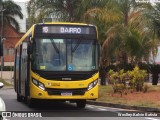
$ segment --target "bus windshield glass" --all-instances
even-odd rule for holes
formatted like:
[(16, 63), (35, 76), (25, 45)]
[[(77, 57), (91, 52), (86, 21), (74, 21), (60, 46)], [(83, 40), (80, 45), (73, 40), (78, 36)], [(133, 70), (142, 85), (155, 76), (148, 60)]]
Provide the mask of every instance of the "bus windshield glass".
[(40, 39), (35, 39), (33, 43), (32, 66), (33, 64), (32, 69), (44, 71), (90, 71), (97, 70), (98, 68), (98, 63), (97, 59), (98, 55), (97, 50), (97, 44), (95, 40), (77, 39), (56, 39), (44, 38), (42, 39), (38, 38)]

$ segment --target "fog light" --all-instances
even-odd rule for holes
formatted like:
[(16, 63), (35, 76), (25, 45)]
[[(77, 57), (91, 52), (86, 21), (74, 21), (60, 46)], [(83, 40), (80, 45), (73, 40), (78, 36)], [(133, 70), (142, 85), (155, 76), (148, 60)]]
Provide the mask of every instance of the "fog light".
[(38, 96), (42, 96), (42, 93), (38, 93)]
[(94, 93), (91, 93), (91, 96), (94, 96)]

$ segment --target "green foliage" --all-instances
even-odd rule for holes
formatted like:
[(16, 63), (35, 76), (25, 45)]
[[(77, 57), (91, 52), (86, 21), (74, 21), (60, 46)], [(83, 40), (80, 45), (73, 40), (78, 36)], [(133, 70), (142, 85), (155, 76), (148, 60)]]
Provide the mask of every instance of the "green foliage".
[(107, 72), (112, 69), (112, 70), (117, 71), (121, 70), (122, 68), (124, 71), (133, 70), (134, 66), (131, 64), (125, 64), (127, 65), (121, 64), (117, 64), (119, 65), (110, 65), (106, 67), (106, 72)]
[[(14, 67), (12, 66), (4, 66), (3, 69), (3, 71), (13, 71), (14, 69)], [(0, 68), (1, 70), (1, 65)]]
[[(94, 10), (98, 9), (96, 8), (102, 9), (106, 4), (106, 0), (68, 0), (30, 0), (28, 3), (27, 7), (29, 19), (29, 25), (30, 27), (33, 23), (42, 22), (56, 21), (67, 22), (82, 22), (91, 23), (91, 22), (94, 19), (89, 19), (88, 17), (90, 12), (90, 10), (95, 12)], [(101, 25), (102, 23), (104, 27), (104, 25), (102, 22)], [(94, 16), (93, 13), (92, 16)], [(50, 19), (45, 19), (48, 18)], [(90, 21), (88, 20), (92, 20)]]
[(147, 71), (145, 70), (140, 70), (138, 66), (137, 66), (131, 71), (127, 71), (125, 72), (122, 68), (121, 70), (116, 72), (111, 69), (108, 73), (109, 77), (109, 81), (112, 85), (114, 92), (120, 92), (121, 96), (125, 91), (125, 94), (127, 89), (132, 89), (138, 91), (142, 91), (143, 89), (146, 93), (147, 89), (147, 86), (144, 86), (144, 81), (147, 76)]
[(114, 92), (114, 93), (119, 92), (121, 95), (122, 97), (122, 93), (125, 91), (126, 87), (126, 76), (127, 78), (126, 74), (127, 75), (124, 71), (123, 69), (117, 72), (113, 72), (115, 71), (111, 70), (108, 72), (109, 76), (110, 84), (111, 82)]
[(129, 81), (129, 86), (137, 91), (142, 91), (144, 86), (144, 81), (147, 76), (147, 71), (143, 70), (140, 70), (139, 67), (136, 66), (132, 71), (129, 71), (127, 72)]

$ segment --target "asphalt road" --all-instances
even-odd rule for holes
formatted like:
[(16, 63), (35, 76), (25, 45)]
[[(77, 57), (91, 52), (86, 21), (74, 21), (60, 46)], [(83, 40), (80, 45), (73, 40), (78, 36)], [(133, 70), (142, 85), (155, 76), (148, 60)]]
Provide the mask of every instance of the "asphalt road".
[[(40, 106), (35, 108), (29, 108), (26, 104), (21, 102), (17, 102), (16, 98), (16, 94), (13, 89), (8, 89), (4, 88), (0, 90), (0, 95), (5, 102), (7, 111), (13, 117), (9, 117), (6, 119), (13, 120), (76, 120), (111, 120), (109, 119), (114, 120), (160, 120), (160, 118), (158, 117), (153, 117), (148, 115), (150, 114), (146, 113), (137, 111), (127, 110), (117, 108), (113, 108), (100, 106), (91, 105), (87, 105), (85, 109), (78, 109), (74, 103), (64, 103), (46, 102), (42, 102), (38, 104)], [(131, 117), (137, 115), (139, 117)], [(148, 114), (147, 115), (147, 116), (144, 115)]]

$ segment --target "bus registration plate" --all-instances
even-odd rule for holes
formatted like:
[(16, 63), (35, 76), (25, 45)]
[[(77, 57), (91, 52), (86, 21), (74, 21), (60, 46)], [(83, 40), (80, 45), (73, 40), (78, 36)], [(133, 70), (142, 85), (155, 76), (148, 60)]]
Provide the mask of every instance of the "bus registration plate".
[(72, 96), (72, 92), (61, 92), (61, 96)]

